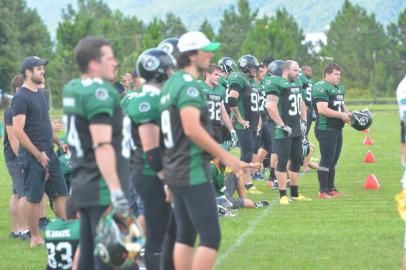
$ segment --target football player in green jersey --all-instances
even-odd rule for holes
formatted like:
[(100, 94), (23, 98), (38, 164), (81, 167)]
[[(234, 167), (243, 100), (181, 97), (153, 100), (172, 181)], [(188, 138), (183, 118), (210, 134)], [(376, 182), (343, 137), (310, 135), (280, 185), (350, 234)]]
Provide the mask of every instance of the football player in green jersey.
[(223, 142), (222, 134), (222, 130), (223, 122), (225, 126), (226, 126), (230, 133), (233, 141), (237, 140), (237, 136), (233, 126), (230, 118), (226, 110), (224, 105), (224, 101), (226, 94), (226, 89), (219, 83), (221, 68), (215, 64), (210, 64), (205, 77), (205, 81), (199, 81), (199, 82), (206, 97), (208, 109), (209, 109), (210, 119), (212, 122), (213, 133), (212, 134), (214, 139), (220, 144)]
[(67, 131), (67, 139), (71, 153), (72, 171), (72, 197), (80, 211), (81, 226), (80, 231), (80, 238), (81, 254), (79, 262), (79, 269), (113, 269), (101, 261), (99, 257), (94, 256), (96, 231), (96, 226), (99, 218), (111, 203), (116, 217), (126, 217), (130, 216), (128, 198), (128, 174), (130, 151), (131, 132), (130, 119), (124, 118), (120, 106), (120, 98), (118, 92), (107, 82), (113, 78), (117, 65), (111, 45), (105, 40), (93, 37), (87, 37), (79, 41), (75, 49), (76, 59), (80, 69), (81, 76), (70, 81), (65, 87), (63, 92), (64, 120)]
[(165, 200), (165, 194), (163, 182), (163, 167), (161, 154), (162, 150), (163, 142), (160, 142), (160, 124), (159, 101), (160, 89), (163, 83), (173, 73), (176, 63), (175, 59), (165, 51), (161, 49), (156, 48), (147, 50), (140, 55), (137, 61), (136, 70), (140, 77), (144, 78), (146, 82), (142, 85), (138, 94), (134, 98), (130, 99), (127, 105), (127, 112), (132, 122), (132, 136), (135, 146), (135, 154), (133, 159), (134, 167), (133, 185), (143, 201), (146, 226), (145, 264), (147, 269), (156, 270), (160, 269), (162, 257), (162, 246), (169, 218), (170, 210), (170, 206)]
[[(234, 116), (236, 119), (235, 127), (240, 145), (241, 152), (240, 157), (241, 161), (248, 162), (252, 162), (257, 134), (257, 130), (260, 117), (259, 106), (259, 92), (255, 81), (260, 65), (256, 57), (251, 55), (244, 55), (238, 60), (238, 65), (241, 72), (233, 72), (229, 75), (228, 80), (230, 84), (230, 87), (228, 103)], [(244, 170), (244, 180), (249, 193), (263, 193), (255, 189), (255, 187), (251, 181), (251, 170)]]
[(267, 96), (267, 108), (270, 116), (276, 125), (274, 132), (275, 139), (274, 140), (276, 152), (278, 159), (276, 170), (276, 176), (278, 180), (278, 185), (280, 196), (280, 204), (285, 205), (289, 204), (289, 199), (286, 194), (286, 180), (287, 164), (290, 159), (290, 174), (289, 176), (291, 183), (290, 187), (292, 200), (299, 201), (310, 201), (311, 199), (299, 194), (299, 173), (302, 160), (302, 136), (304, 136), (306, 131), (306, 111), (301, 96), (301, 88), (297, 83), (299, 67), (296, 61), (290, 60), (286, 60), (283, 66), (283, 72), (281, 77), (277, 77), (271, 83), (269, 87), (269, 92)]
[[(229, 74), (235, 70), (236, 66), (235, 62), (232, 58), (228, 57), (223, 57), (218, 61), (218, 65), (221, 69), (221, 75), (219, 80), (219, 84), (223, 86), (226, 90), (226, 95), (224, 101), (224, 106), (226, 110), (226, 111), (230, 117), (232, 119), (230, 107), (228, 103), (229, 89), (229, 85), (228, 78)], [(238, 141), (236, 134), (231, 134), (225, 125), (223, 125), (222, 132), (223, 143), (225, 143), (232, 146), (236, 146)]]
[(345, 91), (344, 86), (340, 83), (341, 77), (341, 68), (336, 64), (328, 64), (324, 69), (324, 79), (318, 82), (313, 86), (312, 93), (313, 103), (315, 106), (317, 117), (315, 125), (315, 135), (319, 143), (321, 158), (318, 170), (317, 170), (320, 189), (319, 197), (325, 199), (333, 197), (338, 197), (342, 195), (335, 187), (335, 167), (339, 158), (342, 146), (342, 129), (346, 123), (350, 121), (351, 114), (345, 109), (344, 102), (344, 97)]
[[(274, 135), (275, 123), (269, 115), (269, 112), (266, 121), (265, 126), (269, 127), (271, 149), (270, 162), (270, 173), (269, 178), (267, 182), (267, 186), (276, 189), (278, 188), (277, 181), (275, 173), (276, 163), (277, 165), (277, 156), (275, 146), (275, 140), (274, 142), (275, 137)], [(272, 81), (279, 79), (276, 77), (281, 77), (283, 72), (284, 60), (273, 60), (268, 66), (268, 71), (266, 75), (263, 80), (263, 84), (265, 88), (265, 93), (267, 97), (270, 92), (271, 88), (270, 88)]]
[[(177, 60), (179, 70), (172, 75), (162, 88), (160, 100), (161, 124), (165, 147), (163, 162), (164, 166), (164, 180), (173, 192), (174, 210), (177, 228), (176, 241), (174, 252), (175, 269), (212, 269), (214, 264), (220, 241), (220, 230), (216, 210), (215, 196), (209, 177), (210, 173), (209, 169), (211, 156), (217, 156), (236, 173), (240, 172), (241, 162), (231, 154), (221, 148), (215, 140), (211, 137), (209, 132), (211, 123), (205, 97), (196, 80), (202, 73), (208, 69), (214, 51), (219, 47), (220, 43), (210, 42), (202, 32), (188, 32), (180, 37), (178, 44), (180, 54)], [(194, 251), (194, 247), (197, 234), (200, 238), (200, 246)]]
[(312, 79), (313, 74), (312, 67), (308, 65), (303, 65), (302, 68), (302, 74), (299, 75), (299, 78), (303, 85), (302, 88), (302, 98), (306, 106), (307, 112), (307, 128), (306, 135), (308, 135), (313, 119), (314, 111), (313, 113), (312, 98), (312, 88), (313, 84)]
[(47, 270), (69, 270), (73, 268), (74, 257), (78, 247), (80, 235), (80, 222), (77, 216), (78, 210), (74, 206), (72, 199), (69, 199), (66, 204), (66, 212), (67, 220), (59, 219), (53, 220), (46, 226), (45, 233), (45, 243), (48, 253), (48, 259)]

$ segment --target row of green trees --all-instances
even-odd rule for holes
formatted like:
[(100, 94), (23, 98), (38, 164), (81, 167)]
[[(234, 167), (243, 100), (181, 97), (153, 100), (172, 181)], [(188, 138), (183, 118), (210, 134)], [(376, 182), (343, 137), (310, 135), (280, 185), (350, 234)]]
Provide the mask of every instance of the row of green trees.
[[(278, 10), (274, 16), (258, 18), (258, 10), (251, 10), (248, 0), (239, 0), (237, 5), (224, 12), (217, 34), (206, 18), (200, 28), (211, 39), (220, 41), (224, 45), (215, 53), (215, 60), (223, 56), (230, 56), (237, 60), (241, 55), (249, 53), (257, 56), (260, 60), (269, 56), (279, 59), (294, 59), (303, 64), (309, 64), (314, 66), (316, 78), (320, 78), (322, 66), (328, 62), (334, 61), (342, 66), (346, 85), (357, 97), (361, 94), (376, 97), (393, 95), (396, 85), (405, 74), (406, 68), (406, 10), (402, 11), (397, 21), (389, 25), (386, 29), (376, 19), (375, 14), (368, 14), (365, 9), (346, 1), (341, 9), (331, 23), (327, 34), (328, 44), (321, 44), (321, 50), (317, 53), (310, 43), (304, 43), (304, 33), (290, 13), (283, 9)], [(52, 92), (54, 104), (60, 104), (63, 85), (72, 78), (79, 75), (74, 59), (73, 50), (79, 39), (88, 35), (102, 36), (112, 42), (117, 58), (121, 65), (120, 72), (132, 71), (137, 57), (144, 50), (155, 46), (166, 37), (179, 36), (188, 30), (180, 19), (171, 13), (162, 18), (156, 18), (147, 24), (132, 16), (127, 16), (120, 12), (111, 10), (108, 5), (100, 0), (78, 0), (77, 10), (69, 5), (63, 12), (62, 20), (58, 25), (56, 39), (52, 42), (46, 27), (36, 11), (28, 8), (24, 0), (0, 0), (0, 66), (2, 71), (0, 75), (0, 87), (7, 89), (11, 79), (18, 71), (20, 61), (27, 55), (37, 55), (51, 60), (47, 70), (47, 83)]]

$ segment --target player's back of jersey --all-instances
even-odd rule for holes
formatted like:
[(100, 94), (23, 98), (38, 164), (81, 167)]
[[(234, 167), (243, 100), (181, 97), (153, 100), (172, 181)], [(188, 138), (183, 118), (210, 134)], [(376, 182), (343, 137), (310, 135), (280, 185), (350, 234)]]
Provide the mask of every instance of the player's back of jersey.
[(128, 117), (124, 117), (120, 105), (120, 97), (116, 90), (109, 84), (98, 78), (82, 80), (79, 78), (71, 81), (65, 86), (63, 94), (64, 117), (65, 127), (67, 127), (67, 141), (70, 147), (72, 168), (72, 195), (76, 201), (77, 207), (90, 207), (110, 204), (110, 198), (108, 188), (97, 166), (90, 130), (90, 125), (95, 118), (101, 117), (105, 120), (101, 121), (112, 126), (112, 139), (111, 144), (115, 150), (116, 156), (117, 171), (123, 186), (123, 190), (126, 190), (127, 183), (130, 153), (131, 131), (131, 122)]
[(66, 221), (61, 219), (57, 219), (50, 222), (47, 226), (45, 232), (45, 241), (48, 254), (48, 259), (47, 270), (68, 270), (72, 269), (72, 265), (75, 253), (79, 243), (80, 233), (80, 220), (70, 220)]

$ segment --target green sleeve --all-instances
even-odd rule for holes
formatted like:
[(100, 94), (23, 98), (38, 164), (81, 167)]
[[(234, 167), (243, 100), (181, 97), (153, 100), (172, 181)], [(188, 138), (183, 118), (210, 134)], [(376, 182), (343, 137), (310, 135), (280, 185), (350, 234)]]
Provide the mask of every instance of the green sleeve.
[(282, 93), (283, 88), (279, 86), (276, 82), (271, 82), (269, 86), (269, 93), (268, 91), (267, 95), (270, 94), (275, 95), (279, 97)]
[(84, 102), (85, 117), (89, 120), (95, 116), (99, 114), (106, 114), (111, 117), (114, 113), (115, 108), (119, 103), (118, 93), (110, 85), (104, 84), (99, 86), (92, 91), (89, 91), (84, 97), (83, 104)]
[(315, 84), (312, 90), (312, 99), (317, 100), (324, 100), (328, 102), (329, 101), (328, 90), (323, 87), (323, 85)]
[(191, 106), (196, 107), (200, 109), (204, 107), (206, 103), (204, 95), (197, 85), (195, 84), (186, 84), (178, 93), (178, 97), (176, 102), (176, 106), (179, 110), (187, 106)]
[(128, 114), (131, 119), (135, 124), (139, 125), (152, 122), (158, 124), (159, 124), (159, 101), (149, 96), (143, 96), (130, 100), (128, 104)]
[(228, 81), (231, 88), (233, 84), (239, 85), (238, 86), (242, 89), (244, 89), (245, 85), (245, 81), (241, 74), (237, 73), (231, 73), (229, 77), (228, 76)]
[(271, 80), (269, 77), (265, 77), (263, 81), (262, 80), (262, 84), (265, 90), (266, 95), (270, 94), (270, 90)]

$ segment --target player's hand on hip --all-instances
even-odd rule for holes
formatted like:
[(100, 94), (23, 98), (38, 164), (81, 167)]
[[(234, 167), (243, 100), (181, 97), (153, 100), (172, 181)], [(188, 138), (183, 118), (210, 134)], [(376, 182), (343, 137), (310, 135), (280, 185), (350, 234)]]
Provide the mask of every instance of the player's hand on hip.
[(285, 124), (286, 125), (284, 125), (281, 127), (280, 128), (287, 133), (288, 136), (291, 136), (293, 131), (291, 127)]
[(242, 119), (238, 122), (243, 126), (244, 129), (248, 129), (250, 126), (250, 122)]
[(49, 159), (47, 155), (46, 156), (46, 152), (42, 151), (37, 157), (38, 162), (40, 163), (42, 167), (46, 168), (48, 165)]

